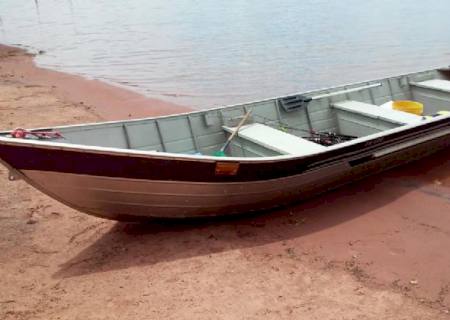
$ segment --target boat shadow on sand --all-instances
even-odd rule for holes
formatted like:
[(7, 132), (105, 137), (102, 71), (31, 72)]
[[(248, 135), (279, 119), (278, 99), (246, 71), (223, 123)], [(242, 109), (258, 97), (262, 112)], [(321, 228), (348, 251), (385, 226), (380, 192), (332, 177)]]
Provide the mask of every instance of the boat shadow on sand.
[[(407, 219), (405, 215), (420, 216), (428, 205), (447, 208), (450, 201), (450, 151), (446, 150), (432, 156), (380, 174), (372, 176), (336, 190), (318, 196), (296, 205), (252, 216), (225, 219), (154, 222), (137, 224), (125, 223), (117, 223), (97, 240), (88, 247), (60, 266), (59, 271), (54, 274), (53, 278), (64, 278), (141, 266), (147, 266), (159, 263), (209, 255), (232, 250), (245, 250), (270, 244), (274, 248), (265, 250), (282, 252), (289, 246), (294, 247), (297, 252), (317, 249), (319, 254), (337, 256), (341, 253), (347, 255), (352, 241), (362, 241), (366, 238), (381, 234), (385, 237), (402, 231), (401, 221)], [(410, 197), (427, 199), (428, 203), (414, 205), (410, 204)], [(434, 222), (439, 225), (439, 219)]]

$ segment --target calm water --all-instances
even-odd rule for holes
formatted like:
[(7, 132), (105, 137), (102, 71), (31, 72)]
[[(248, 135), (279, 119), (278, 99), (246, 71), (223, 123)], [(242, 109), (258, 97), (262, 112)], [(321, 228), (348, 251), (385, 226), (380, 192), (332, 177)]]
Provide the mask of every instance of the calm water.
[(0, 0), (0, 42), (25, 45), (36, 51), (44, 49), (46, 53), (37, 57), (38, 65), (110, 81), (131, 87), (145, 94), (200, 108), (217, 105), (242, 102), (295, 92), (381, 77), (450, 64), (450, 0), (378, 1), (344, 0), (340, 1), (276, 0), (231, 0), (227, 1), (209, 0), (95, 0)]

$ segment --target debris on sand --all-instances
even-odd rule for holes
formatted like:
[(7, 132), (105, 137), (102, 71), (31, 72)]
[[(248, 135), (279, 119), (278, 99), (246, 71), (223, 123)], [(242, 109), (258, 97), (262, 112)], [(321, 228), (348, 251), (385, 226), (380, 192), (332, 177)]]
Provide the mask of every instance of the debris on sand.
[(412, 285), (417, 286), (419, 284), (418, 280), (414, 279), (412, 281), (411, 279), (409, 283)]

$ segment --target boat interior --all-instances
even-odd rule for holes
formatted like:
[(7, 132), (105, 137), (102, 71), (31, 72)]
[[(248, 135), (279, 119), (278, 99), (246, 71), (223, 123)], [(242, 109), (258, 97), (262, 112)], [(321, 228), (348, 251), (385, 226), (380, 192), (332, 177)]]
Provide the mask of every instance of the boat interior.
[[(225, 151), (225, 156), (238, 157), (262, 157), (282, 155), (303, 155), (324, 150), (330, 146), (402, 126), (419, 124), (435, 117), (448, 117), (450, 110), (450, 69), (437, 69), (378, 80), (314, 91), (239, 105), (164, 117), (84, 125), (79, 125), (37, 130), (58, 130), (62, 137), (47, 140), (58, 142), (83, 145), (198, 155), (213, 155), (222, 148), (230, 135), (237, 130), (235, 136)], [(407, 112), (392, 107), (392, 101), (414, 101), (423, 104), (423, 112)], [(245, 122), (237, 131), (238, 123), (249, 113)]]

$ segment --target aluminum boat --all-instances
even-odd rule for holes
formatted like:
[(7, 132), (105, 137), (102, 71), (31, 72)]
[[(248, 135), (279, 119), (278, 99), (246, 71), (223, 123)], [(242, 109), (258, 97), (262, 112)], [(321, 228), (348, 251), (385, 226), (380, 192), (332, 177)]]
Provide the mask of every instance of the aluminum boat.
[[(23, 179), (32, 186), (53, 198), (84, 213), (115, 220), (136, 220), (150, 218), (181, 218), (232, 215), (273, 208), (303, 199), (360, 178), (425, 156), (450, 145), (450, 68), (441, 68), (382, 79), (295, 94), (242, 104), (163, 117), (33, 129), (12, 129), (0, 132), (0, 160), (9, 170), (9, 180)], [(406, 112), (392, 106), (397, 102), (406, 100), (423, 104), (423, 113)]]

